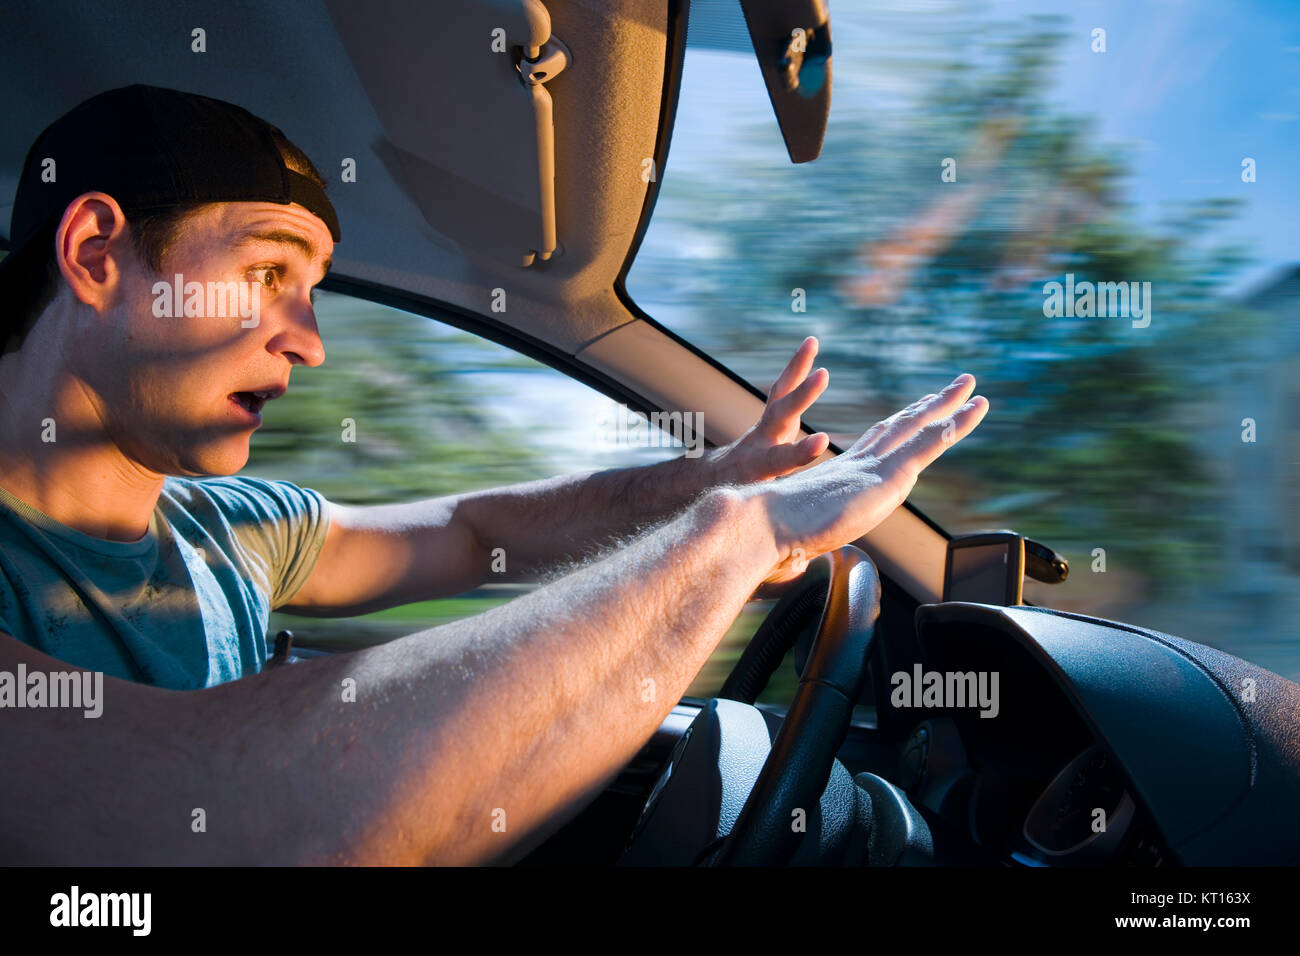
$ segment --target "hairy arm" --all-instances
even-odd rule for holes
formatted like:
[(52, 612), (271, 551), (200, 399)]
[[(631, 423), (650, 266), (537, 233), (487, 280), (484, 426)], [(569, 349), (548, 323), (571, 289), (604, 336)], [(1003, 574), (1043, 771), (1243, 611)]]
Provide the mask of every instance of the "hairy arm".
[(830, 437), (821, 432), (798, 440), (801, 416), (826, 389), (830, 375), (823, 369), (812, 370), (819, 342), (811, 336), (800, 345), (772, 387), (761, 417), (745, 435), (725, 447), (715, 448), (695, 458), (683, 457), (653, 465), (606, 470), (528, 483), (464, 497), (465, 514), (478, 542), (489, 554), (496, 548), (503, 548), (507, 568), (493, 580), (511, 580), (535, 575), (565, 562), (580, 559), (681, 510), (710, 488), (766, 481), (808, 465), (826, 450)]
[(725, 447), (711, 449), (698, 458), (683, 457), (653, 465), (596, 471), (529, 482), (512, 486), (414, 502), (361, 508), (330, 503), (331, 527), (312, 574), (285, 610), (307, 616), (345, 616), (461, 593), (487, 582), (525, 580), (589, 557), (680, 512), (712, 488), (766, 481), (808, 465), (826, 450), (830, 438), (822, 432), (800, 438), (800, 417), (824, 391), (830, 378), (824, 369), (812, 370), (818, 342), (810, 337), (801, 344), (772, 388), (762, 416), (745, 435)]
[[(777, 559), (770, 534), (751, 503), (722, 490), (623, 550), (494, 611), (366, 650), (297, 664), (203, 691), (172, 693), (106, 678), (102, 717), (86, 720), (78, 710), (5, 710), (0, 760), (9, 770), (0, 788), (4, 854), (11, 862), (100, 863), (474, 863), (499, 858), (540, 826), (576, 812), (635, 754), (681, 696), (753, 589)], [(70, 669), (7, 636), (0, 636), (0, 662), (50, 670)], [(207, 832), (191, 832), (192, 812), (203, 809)], [(347, 680), (355, 681), (355, 702), (343, 699)]]
[[(842, 456), (778, 482), (720, 489), (627, 547), (498, 609), (367, 650), (306, 662), (198, 692), (171, 692), (105, 679), (100, 718), (84, 719), (79, 711), (44, 708), (1, 710), (0, 851), (12, 863), (471, 863), (502, 859), (570, 817), (599, 791), (651, 736), (712, 651), (750, 593), (797, 550), (812, 555), (862, 537), (903, 501), (923, 468), (976, 426), (988, 407), (982, 398), (965, 403), (975, 382), (964, 376), (937, 396), (929, 396), (869, 431)], [(5, 635), (0, 635), (0, 668), (70, 669)], [(201, 808), (206, 830), (195, 833), (190, 823)]]

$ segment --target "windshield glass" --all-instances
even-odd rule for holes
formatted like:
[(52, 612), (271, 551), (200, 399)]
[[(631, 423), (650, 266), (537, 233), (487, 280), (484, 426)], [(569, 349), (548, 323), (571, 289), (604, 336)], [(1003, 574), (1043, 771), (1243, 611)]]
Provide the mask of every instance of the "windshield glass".
[(910, 499), (951, 534), (1011, 527), (1064, 553), (1073, 570), (1062, 586), (1026, 585), (1027, 601), (1161, 629), (1222, 648), (1296, 680), (1300, 674), (1300, 385), (1300, 240), (1294, 227), (1300, 213), (1290, 168), (1300, 149), (1300, 29), (1285, 3), (1216, 4), (900, 3), (831, 5), (834, 87), (829, 128), (820, 159), (797, 167), (787, 157), (736, 3), (695, 2), (672, 148), (651, 226), (626, 284), (644, 311), (765, 389), (804, 334), (817, 334), (832, 384), (807, 419), (845, 447), (870, 423), (968, 370), (992, 407), (978, 433), (926, 472)]

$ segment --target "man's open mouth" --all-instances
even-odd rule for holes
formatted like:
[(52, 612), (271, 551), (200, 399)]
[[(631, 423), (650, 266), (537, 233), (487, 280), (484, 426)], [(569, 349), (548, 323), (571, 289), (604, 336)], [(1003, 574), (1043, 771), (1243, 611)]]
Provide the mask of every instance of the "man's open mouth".
[(280, 397), (287, 392), (287, 383), (281, 382), (274, 382), (266, 385), (258, 389), (237, 391), (229, 394), (229, 400), (251, 415), (260, 416), (263, 406), (269, 401)]
[(265, 403), (274, 396), (272, 392), (264, 391), (253, 392), (249, 391), (240, 391), (230, 395), (231, 400), (252, 414), (260, 414)]

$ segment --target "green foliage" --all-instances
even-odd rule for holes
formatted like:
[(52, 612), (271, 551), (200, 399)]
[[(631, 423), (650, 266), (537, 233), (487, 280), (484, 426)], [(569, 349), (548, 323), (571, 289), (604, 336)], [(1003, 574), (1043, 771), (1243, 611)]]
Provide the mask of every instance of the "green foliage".
[[(519, 429), (511, 428), (494, 409), (512, 400), (509, 379), (541, 370), (540, 364), (425, 318), (322, 292), (315, 308), (327, 356), (322, 367), (295, 369), (288, 394), (268, 407), (262, 427), (254, 435), (247, 474), (286, 478), (343, 503), (370, 504), (412, 500), (543, 477), (548, 471), (542, 456)], [(354, 424), (355, 441), (344, 441), (346, 419)]]
[[(656, 228), (684, 238), (683, 246), (720, 252), (688, 263), (685, 255), (638, 262), (637, 283), (688, 318), (678, 329), (759, 383), (766, 384), (777, 355), (811, 331), (819, 335), (833, 386), (809, 418), (842, 439), (963, 370), (973, 371), (993, 406), (988, 420), (959, 453), (931, 468), (912, 497), (954, 532), (1006, 525), (1041, 538), (1081, 562), (1095, 546), (1106, 547), (1113, 569), (1131, 573), (1148, 599), (1173, 596), (1216, 571), (1223, 536), (1218, 488), (1202, 442), (1198, 389), (1212, 389), (1254, 328), (1221, 294), (1246, 259), (1239, 249), (1210, 247), (1214, 228), (1236, 213), (1231, 200), (1211, 200), (1171, 210), (1164, 222), (1145, 222), (1125, 200), (1128, 164), (1121, 148), (1101, 144), (1089, 119), (1064, 114), (1046, 97), (1063, 33), (1055, 20), (1033, 17), (1021, 23), (955, 29), (943, 55), (906, 66), (926, 87), (908, 111), (834, 110), (823, 156), (806, 167), (791, 168), (768, 148), (731, 148), (716, 171), (668, 169)], [(1148, 329), (1133, 328), (1129, 318), (1046, 318), (1043, 286), (1071, 272), (1077, 281), (1151, 282), (1155, 313)], [(890, 244), (905, 247), (897, 295), (866, 303), (852, 284), (889, 269), (863, 252)], [(943, 157), (958, 159), (957, 183), (939, 181)], [(806, 289), (808, 313), (791, 312), (790, 292)], [(933, 245), (906, 242), (908, 229), (937, 236)]]

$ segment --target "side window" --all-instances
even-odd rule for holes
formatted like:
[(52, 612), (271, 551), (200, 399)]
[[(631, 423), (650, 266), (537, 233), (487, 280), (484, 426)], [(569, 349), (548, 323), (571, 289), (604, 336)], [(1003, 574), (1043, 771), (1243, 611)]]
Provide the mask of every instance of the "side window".
[[(331, 500), (354, 505), (393, 503), (504, 485), (573, 472), (651, 463), (678, 457), (683, 451), (656, 429), (619, 427), (625, 412), (607, 397), (537, 361), (443, 323), (348, 296), (319, 292), (315, 310), (327, 357), (322, 367), (295, 369), (291, 387), (253, 437), (249, 464), (241, 474), (284, 479), (318, 490)], [(297, 645), (349, 649), (372, 645), (485, 611), (530, 590), (535, 584), (488, 584), (468, 593), (348, 618), (307, 618), (276, 612), (271, 615), (270, 633), (292, 629)], [(712, 697), (763, 613), (757, 602), (747, 608), (687, 694)]]

